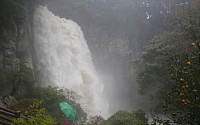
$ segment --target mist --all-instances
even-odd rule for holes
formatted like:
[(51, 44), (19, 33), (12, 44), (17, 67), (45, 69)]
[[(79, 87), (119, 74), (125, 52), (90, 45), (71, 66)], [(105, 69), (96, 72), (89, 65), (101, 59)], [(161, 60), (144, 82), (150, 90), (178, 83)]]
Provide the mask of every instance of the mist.
[[(139, 11), (137, 1), (118, 1), (114, 0), (104, 1), (97, 0), (91, 1), (77, 1), (59, 0), (57, 1), (52, 1), (46, 4), (49, 10), (53, 12), (56, 15), (62, 18), (70, 19), (76, 22), (80, 25), (92, 54), (92, 58), (99, 77), (104, 86), (104, 98), (108, 100), (110, 113), (111, 115), (119, 110), (127, 110), (132, 111), (141, 108), (145, 109), (146, 111), (150, 111), (151, 104), (147, 104), (150, 98), (147, 96), (139, 94), (139, 87), (136, 80), (136, 61), (140, 53), (147, 41), (144, 41), (149, 38), (142, 38), (143, 35), (148, 34), (147, 29), (142, 29), (145, 27), (147, 19), (147, 15), (141, 15), (143, 20), (140, 21), (136, 11)], [(127, 8), (126, 2), (130, 2), (129, 8)], [(149, 36), (150, 38), (153, 36)]]
[[(137, 122), (148, 123), (148, 117), (156, 120), (165, 119), (162, 123), (172, 123), (176, 124), (193, 123), (192, 118), (197, 118), (195, 122), (199, 122), (199, 114), (193, 111), (200, 110), (194, 106), (199, 104), (199, 92), (197, 83), (199, 83), (198, 58), (199, 49), (200, 45), (199, 40), (200, 23), (199, 18), (200, 13), (199, 9), (200, 4), (198, 0), (176, 0), (172, 1), (166, 0), (60, 0), (35, 0), (31, 1), (21, 0), (1, 0), (0, 5), (1, 12), (0, 15), (0, 81), (2, 81), (0, 90), (1, 104), (9, 109), (9, 105), (3, 105), (4, 101), (8, 98), (15, 98), (24, 101), (25, 98), (42, 100), (53, 103), (47, 109), (51, 114), (53, 118), (61, 120), (60, 116), (62, 112), (58, 112), (54, 116), (60, 102), (68, 102), (74, 107), (78, 115), (77, 123), (89, 124), (90, 120), (95, 119), (98, 124), (103, 124), (116, 117), (120, 119), (127, 114), (132, 118), (138, 118)], [(191, 118), (181, 123), (183, 117)], [(157, 114), (158, 117), (151, 115), (153, 113)], [(139, 113), (142, 117), (136, 117)]]
[[(54, 14), (62, 18), (71, 19), (79, 24), (85, 36), (87, 42), (92, 54), (92, 58), (96, 69), (99, 75), (100, 79), (104, 86), (104, 96), (109, 103), (109, 109), (112, 114), (119, 110), (132, 110), (140, 108), (144, 108), (145, 104), (141, 104), (143, 99), (147, 99), (138, 94), (138, 85), (136, 81), (136, 68), (134, 62), (136, 59), (141, 48), (137, 40), (138, 38), (137, 34), (135, 34), (133, 30), (135, 27), (133, 23), (137, 22), (137, 18), (132, 13), (135, 8), (128, 9), (123, 7), (123, 2), (114, 0), (115, 1), (74, 1), (61, 0), (54, 2), (55, 1), (50, 2), (46, 5)], [(121, 11), (117, 13), (113, 6), (118, 6)], [(136, 6), (134, 2), (130, 3)]]

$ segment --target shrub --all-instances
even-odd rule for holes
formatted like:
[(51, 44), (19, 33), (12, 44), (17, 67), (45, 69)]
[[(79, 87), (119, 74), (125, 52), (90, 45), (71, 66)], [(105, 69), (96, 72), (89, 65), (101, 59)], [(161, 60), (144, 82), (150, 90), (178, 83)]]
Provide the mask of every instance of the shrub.
[[(60, 121), (58, 122), (63, 123), (63, 121), (61, 117), (62, 115), (62, 111), (60, 109), (59, 103), (64, 102), (66, 102), (73, 106), (77, 114), (77, 121), (80, 123), (82, 123), (86, 121), (87, 114), (84, 112), (80, 106), (80, 105), (73, 101), (66, 98), (65, 94), (62, 94), (62, 92), (58, 91), (57, 88), (49, 87), (51, 86), (45, 87), (39, 87), (37, 86), (32, 88), (32, 91), (21, 96), (16, 97), (16, 99), (20, 101), (21, 100), (42, 100), (43, 102), (44, 107), (45, 107), (48, 114), (57, 121)], [(21, 105), (23, 105), (22, 102)], [(26, 105), (25, 102), (24, 105)]]
[(46, 114), (46, 110), (45, 108), (41, 108), (42, 101), (41, 103), (41, 101), (37, 103), (35, 102), (31, 105), (30, 106), (30, 107), (27, 113), (26, 112), (26, 117), (27, 115), (28, 119), (23, 118), (19, 118), (13, 119), (13, 124), (18, 125), (53, 125), (54, 123), (54, 121), (51, 117)]
[(101, 125), (146, 125), (147, 123), (147, 118), (145, 116), (144, 110), (143, 112), (141, 109), (136, 111), (131, 112), (125, 111), (119, 111), (113, 115), (105, 121), (100, 124)]

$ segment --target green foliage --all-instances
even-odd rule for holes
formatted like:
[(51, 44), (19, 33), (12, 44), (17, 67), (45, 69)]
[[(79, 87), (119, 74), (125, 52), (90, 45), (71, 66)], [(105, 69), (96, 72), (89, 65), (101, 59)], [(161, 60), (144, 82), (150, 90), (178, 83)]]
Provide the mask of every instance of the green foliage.
[[(171, 26), (170, 32), (164, 34), (154, 39), (151, 44), (147, 47), (145, 52), (142, 57), (141, 64), (141, 68), (139, 69), (138, 82), (140, 84), (142, 91), (146, 92), (146, 94), (151, 94), (152, 90), (151, 92), (145, 91), (150, 89), (154, 90), (157, 88), (156, 92), (153, 93), (157, 98), (158, 105), (154, 110), (158, 115), (162, 114), (171, 120), (164, 120), (157, 118), (154, 120), (158, 123), (171, 124), (169, 123), (184, 124), (192, 124), (196, 125), (200, 123), (199, 118), (199, 101), (198, 103), (199, 95), (199, 83), (199, 42), (198, 42), (200, 29), (199, 18), (200, 13), (199, 8), (200, 4), (198, 0), (194, 0), (194, 1), (178, 8), (172, 13), (168, 17), (168, 21), (170, 21)], [(179, 81), (183, 77), (184, 82)], [(191, 64), (186, 64), (186, 62), (190, 62)]]
[(186, 50), (190, 47), (185, 45), (191, 42), (191, 41), (186, 39), (185, 34), (186, 33), (170, 32), (172, 33), (167, 32), (162, 35), (154, 38), (149, 46), (146, 47), (145, 52), (143, 52), (141, 59), (140, 59), (138, 64), (139, 64), (137, 80), (141, 89), (140, 93), (147, 94), (155, 94), (158, 90), (154, 88), (161, 88), (164, 86), (162, 85), (167, 85), (171, 83), (169, 68), (169, 64), (173, 64), (173, 62), (170, 57), (176, 54), (177, 55), (181, 55), (185, 52), (183, 51)]
[(123, 111), (119, 111), (106, 120), (101, 123), (100, 125), (146, 125), (147, 123), (147, 118), (145, 116), (144, 110), (143, 112), (141, 109), (136, 111), (131, 112)]
[(44, 107), (46, 107), (47, 113), (53, 118), (62, 123), (62, 121), (63, 121), (61, 117), (63, 113), (61, 112), (60, 108), (59, 103), (64, 102), (66, 102), (73, 106), (77, 114), (77, 121), (82, 123), (86, 121), (86, 117), (87, 115), (82, 109), (80, 106), (80, 105), (73, 101), (66, 98), (66, 97), (63, 93), (62, 95), (63, 90), (58, 91), (57, 88), (53, 88), (49, 86), (50, 87), (45, 88), (39, 87), (33, 87), (31, 91), (21, 96), (16, 97), (17, 100), (29, 99), (29, 100), (33, 99), (42, 100), (43, 102)]
[[(160, 91), (164, 91), (168, 90), (168, 87), (172, 81), (170, 77), (171, 73), (169, 71), (169, 65), (173, 64), (176, 62), (170, 58), (173, 58), (175, 54), (176, 55), (178, 56), (182, 56), (186, 54), (190, 47), (191, 42), (198, 38), (198, 34), (200, 30), (199, 25), (195, 20), (199, 17), (199, 11), (197, 12), (198, 1), (196, 1), (191, 3), (184, 6), (180, 7), (168, 16), (167, 21), (169, 21), (172, 25), (173, 23), (173, 28), (159, 36), (155, 37), (152, 41), (150, 45), (146, 47), (139, 61), (139, 66), (137, 80), (139, 84), (141, 89), (141, 93), (151, 95), (151, 94), (155, 95), (161, 88), (164, 88)], [(189, 16), (188, 11), (189, 9), (190, 11), (191, 16)], [(186, 26), (190, 28), (186, 30)], [(183, 18), (180, 18), (180, 14), (181, 16)], [(193, 31), (198, 31), (194, 33)], [(187, 17), (191, 17), (188, 19)]]
[(170, 90), (168, 91), (167, 92), (162, 101), (162, 107), (160, 112), (166, 114), (172, 119), (174, 123), (183, 124), (194, 124), (200, 123), (200, 110), (199, 108), (200, 104), (199, 99), (200, 101), (200, 78), (199, 80), (200, 73), (199, 68), (200, 70), (200, 57), (199, 52), (200, 54), (200, 48), (198, 40), (195, 44), (194, 42), (192, 48), (185, 57), (178, 57), (174, 59), (176, 59), (176, 63), (172, 65), (171, 66), (171, 73), (172, 77), (174, 80), (173, 84), (170, 86)]
[(32, 87), (34, 86), (35, 82), (35, 80), (33, 76), (33, 72), (32, 69), (26, 68), (24, 68), (24, 69), (20, 71), (16, 69), (5, 71), (1, 71), (0, 74), (0, 78), (1, 82), (0, 84), (2, 87), (0, 89), (0, 94), (3, 95), (9, 94), (12, 95), (19, 95), (23, 94), (27, 92), (30, 92)]
[(37, 103), (40, 101), (37, 99), (23, 99), (19, 100), (15, 103), (9, 106), (9, 109), (16, 111), (20, 110), (21, 113), (24, 114), (26, 113), (30, 106), (31, 105), (35, 102)]
[(29, 107), (27, 114), (26, 112), (26, 117), (27, 115), (28, 119), (23, 118), (19, 118), (13, 119), (13, 124), (18, 125), (22, 125), (20, 124), (27, 125), (52, 125), (54, 124), (54, 120), (46, 114), (46, 109), (41, 107), (42, 102), (41, 101), (37, 103), (35, 101), (31, 106), (30, 104), (30, 109)]

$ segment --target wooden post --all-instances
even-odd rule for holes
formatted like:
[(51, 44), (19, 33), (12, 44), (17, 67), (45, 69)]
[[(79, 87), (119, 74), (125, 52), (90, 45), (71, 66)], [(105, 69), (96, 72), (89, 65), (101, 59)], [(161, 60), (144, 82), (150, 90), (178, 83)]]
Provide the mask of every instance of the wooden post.
[(15, 118), (20, 118), (20, 114), (21, 112), (19, 110), (15, 112)]

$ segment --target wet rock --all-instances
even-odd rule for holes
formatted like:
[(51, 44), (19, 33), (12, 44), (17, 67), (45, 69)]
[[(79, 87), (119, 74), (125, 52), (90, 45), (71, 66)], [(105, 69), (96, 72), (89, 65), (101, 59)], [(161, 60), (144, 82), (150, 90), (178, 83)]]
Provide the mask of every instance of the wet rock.
[(7, 108), (8, 106), (6, 102), (5, 103), (2, 97), (0, 97), (0, 107)]
[(15, 104), (17, 101), (14, 97), (9, 95), (10, 96), (7, 96), (4, 100), (4, 101), (7, 105), (9, 107), (11, 105)]

